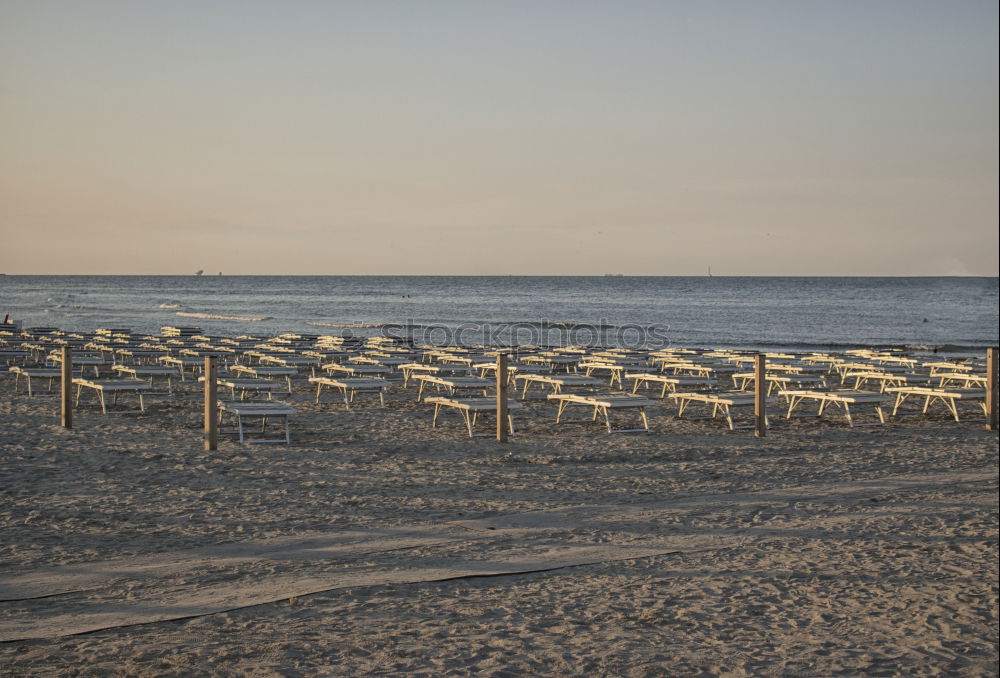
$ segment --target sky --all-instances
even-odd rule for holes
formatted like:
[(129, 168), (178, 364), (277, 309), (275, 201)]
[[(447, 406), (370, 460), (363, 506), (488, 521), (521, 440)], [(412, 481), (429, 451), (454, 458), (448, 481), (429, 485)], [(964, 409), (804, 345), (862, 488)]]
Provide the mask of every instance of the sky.
[(230, 274), (681, 275), (736, 275), (985, 275), (998, 274), (998, 14), (994, 0), (615, 0), (273, 0), (0, 0), (0, 274)]

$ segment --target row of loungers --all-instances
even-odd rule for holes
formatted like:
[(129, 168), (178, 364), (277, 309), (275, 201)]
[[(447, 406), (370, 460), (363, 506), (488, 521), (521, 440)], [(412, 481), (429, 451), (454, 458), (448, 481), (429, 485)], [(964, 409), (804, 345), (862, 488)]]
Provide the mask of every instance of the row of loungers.
[[(266, 411), (284, 421), (287, 442), (287, 416), (274, 413), (292, 406), (273, 400), (274, 394), (292, 394), (293, 379), (305, 375), (316, 390), (317, 404), (325, 390), (336, 391), (346, 409), (357, 409), (360, 395), (368, 395), (368, 406), (385, 407), (385, 392), (401, 382), (404, 389), (418, 382), (417, 398), (434, 406), (433, 426), (444, 409), (453, 409), (464, 417), (471, 436), (480, 414), (496, 406), (488, 391), (495, 386), (496, 351), (407, 346), (381, 340), (347, 345), (334, 339), (285, 335), (267, 340), (247, 336), (231, 340), (196, 335), (170, 339), (143, 337), (141, 345), (121, 334), (98, 337), (74, 337), (74, 345), (96, 353), (73, 356), (78, 403), (85, 392), (95, 392), (103, 412), (144, 412), (144, 396), (173, 393), (174, 380), (199, 372), (206, 355), (215, 355), (222, 365), (217, 381), (231, 396), (219, 414), (236, 412), (238, 434), (245, 439), (240, 417)], [(556, 422), (565, 424), (568, 408), (591, 408), (590, 421), (602, 420), (609, 431), (649, 431), (646, 408), (657, 402), (642, 393), (659, 389), (659, 400), (676, 403), (681, 418), (700, 406), (712, 417), (722, 416), (735, 429), (734, 413), (753, 406), (753, 374), (745, 371), (753, 356), (730, 351), (671, 350), (653, 352), (517, 347), (508, 370), (513, 392), (521, 401), (544, 398), (557, 404)], [(975, 362), (920, 361), (908, 356), (857, 351), (838, 356), (767, 354), (768, 403), (787, 403), (786, 417), (801, 416), (805, 402), (817, 403), (817, 417), (832, 409), (840, 410), (853, 428), (859, 407), (871, 406), (881, 425), (889, 405), (895, 417), (908, 399), (923, 399), (922, 411), (939, 402), (959, 421), (959, 402), (973, 402), (985, 409), (985, 379)], [(24, 380), (29, 395), (41, 395), (31, 381), (46, 380), (45, 394), (52, 394), (60, 354), (52, 348), (60, 335), (51, 335), (48, 342), (36, 338), (34, 344), (17, 347), (0, 336), (0, 361), (12, 363), (16, 390)], [(614, 430), (609, 413), (616, 410), (635, 412), (643, 425)], [(128, 393), (137, 396), (139, 409), (117, 402)], [(44, 357), (51, 365), (26, 365), (30, 358)], [(102, 368), (119, 375), (118, 379), (100, 378)], [(878, 391), (860, 390), (867, 384), (878, 384)], [(128, 364), (112, 362), (107, 357), (131, 360)], [(522, 406), (513, 400), (511, 410)], [(734, 388), (724, 390), (730, 379)], [(830, 388), (838, 381), (843, 388)]]

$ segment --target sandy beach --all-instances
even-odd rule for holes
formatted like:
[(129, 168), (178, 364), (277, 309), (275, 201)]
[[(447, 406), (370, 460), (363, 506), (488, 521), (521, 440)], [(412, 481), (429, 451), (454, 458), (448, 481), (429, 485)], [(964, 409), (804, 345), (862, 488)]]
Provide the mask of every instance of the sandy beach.
[(155, 398), (141, 415), (103, 416), (93, 407), (76, 411), (72, 431), (59, 427), (58, 399), (15, 394), (7, 376), (2, 383), (0, 598), (0, 674), (7, 676), (580, 676), (989, 676), (998, 674), (997, 436), (978, 421), (953, 421), (943, 412), (893, 419), (885, 427), (849, 429), (842, 418), (775, 420), (767, 438), (727, 430), (721, 420), (678, 420), (664, 403), (649, 410), (651, 433), (612, 435), (592, 424), (554, 425), (554, 405), (535, 401), (514, 413), (518, 435), (508, 444), (469, 438), (458, 418), (431, 429), (431, 408), (398, 386), (388, 394), (387, 409), (348, 411), (333, 403), (316, 404), (305, 382), (295, 384), (292, 444), (242, 445), (226, 437), (215, 453), (202, 450), (201, 387), (188, 380), (174, 396)]

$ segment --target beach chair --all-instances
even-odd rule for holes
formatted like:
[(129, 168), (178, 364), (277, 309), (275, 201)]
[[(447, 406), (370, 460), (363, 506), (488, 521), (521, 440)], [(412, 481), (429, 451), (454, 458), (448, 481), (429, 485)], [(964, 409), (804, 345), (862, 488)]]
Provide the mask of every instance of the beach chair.
[(301, 373), (301, 368), (293, 366), (263, 365), (259, 364), (254, 365), (234, 364), (227, 368), (227, 372), (252, 378), (265, 379), (280, 379), (284, 381), (285, 387), (285, 391), (270, 391), (273, 393), (278, 393), (288, 395), (292, 395), (292, 379)]
[[(274, 401), (248, 400), (218, 402), (219, 414), (219, 433), (226, 434), (238, 435), (240, 443), (254, 444), (261, 443), (281, 443), (290, 444), (290, 432), (289, 417), (297, 412), (295, 408), (285, 403)], [(249, 419), (261, 419), (261, 426), (257, 434), (266, 435), (267, 424), (269, 419), (276, 419), (283, 425), (284, 433), (284, 438), (249, 438), (245, 422)], [(230, 430), (224, 430), (224, 420), (226, 415), (235, 420), (234, 428)]]
[[(692, 418), (716, 418), (720, 413), (724, 416), (731, 430), (754, 428), (754, 424), (735, 426), (733, 415), (735, 410), (744, 410), (749, 408), (752, 412), (755, 406), (756, 399), (754, 394), (743, 391), (730, 392), (711, 393), (701, 392), (679, 392), (671, 393), (668, 397), (678, 403), (677, 418), (683, 418), (685, 412), (692, 403), (699, 403), (711, 408), (711, 413), (706, 416)], [(768, 405), (776, 403), (777, 398), (766, 398), (764, 402)], [(766, 416), (764, 425), (769, 425)]]
[[(266, 394), (266, 399), (271, 401), (273, 392), (281, 386), (281, 383), (266, 379), (218, 376), (217, 379), (217, 385), (231, 389), (230, 390), (232, 398), (236, 399), (239, 391), (238, 400), (247, 400), (247, 394), (253, 394), (252, 399), (260, 399), (260, 394)], [(205, 377), (199, 377), (199, 381), (203, 382)]]
[(180, 370), (175, 367), (156, 365), (125, 365), (117, 364), (112, 366), (112, 371), (136, 379), (144, 379), (149, 382), (151, 388), (157, 388), (153, 380), (157, 377), (166, 380), (166, 390), (159, 390), (159, 391), (149, 390), (148, 395), (172, 395), (172, 381), (174, 377), (180, 378)]
[(535, 385), (544, 389), (547, 385), (555, 395), (568, 389), (581, 388), (594, 389), (604, 385), (603, 381), (595, 378), (577, 374), (517, 374), (514, 381), (522, 381), (522, 387), (521, 400), (526, 400), (531, 386)]
[(403, 384), (404, 388), (408, 387), (410, 381), (416, 374), (428, 374), (440, 376), (469, 376), (473, 374), (473, 368), (467, 365), (457, 364), (424, 363), (412, 362), (408, 362), (399, 366), (399, 370), (403, 373)]
[[(588, 423), (597, 422), (599, 415), (603, 417), (608, 433), (649, 432), (649, 427), (645, 408), (657, 402), (641, 396), (619, 393), (588, 394), (572, 393), (557, 393), (547, 396), (548, 400), (557, 402), (558, 406), (556, 418), (556, 423)], [(635, 410), (641, 418), (642, 428), (613, 428), (609, 414), (610, 410)], [(571, 420), (563, 419), (566, 410), (571, 407), (588, 407), (593, 408), (592, 418)]]
[(982, 409), (983, 413), (988, 416), (986, 400), (986, 389), (935, 388), (931, 387), (908, 387), (888, 387), (885, 391), (895, 394), (896, 398), (893, 410), (892, 416), (896, 416), (904, 402), (911, 397), (918, 398), (924, 398), (924, 403), (920, 413), (926, 414), (930, 406), (935, 403), (941, 403), (948, 409), (956, 422), (960, 421), (958, 406), (959, 402), (970, 402)]
[(668, 392), (675, 392), (680, 388), (710, 389), (716, 384), (713, 378), (657, 373), (627, 373), (624, 379), (633, 381), (632, 393), (637, 395), (640, 386), (648, 388), (650, 384), (657, 384), (661, 385), (660, 399), (665, 398)]
[[(153, 389), (147, 381), (140, 379), (96, 379), (74, 378), (72, 383), (78, 387), (74, 406), (79, 407), (82, 394), (85, 389), (94, 391), (98, 396), (101, 408), (103, 414), (127, 414), (144, 412), (144, 406), (143, 395)], [(139, 409), (115, 409), (120, 394), (132, 394), (137, 396)], [(109, 409), (106, 396), (108, 393), (112, 394), (111, 408)]]
[[(14, 388), (15, 392), (19, 392), (19, 386), (22, 379), (25, 382), (28, 396), (32, 397), (37, 395), (54, 396), (58, 394), (53, 389), (53, 383), (61, 377), (61, 368), (36, 367), (12, 366), (9, 371), (15, 375)], [(38, 394), (31, 384), (33, 380), (47, 380), (47, 388), (45, 392)]]
[(422, 399), (427, 386), (433, 386), (439, 391), (443, 390), (452, 396), (461, 391), (481, 391), (483, 396), (487, 396), (487, 390), (496, 383), (492, 380), (476, 377), (464, 377), (460, 376), (450, 377), (425, 374), (418, 374), (413, 377), (420, 382), (417, 397), (418, 401)]
[(323, 388), (338, 389), (341, 393), (346, 409), (378, 409), (373, 407), (363, 408), (352, 408), (357, 394), (377, 394), (380, 409), (385, 407), (384, 393), (392, 384), (383, 379), (356, 377), (313, 377), (308, 380), (317, 386), (315, 401), (319, 405)]
[[(463, 416), (467, 429), (470, 438), (481, 437), (491, 437), (496, 433), (476, 432), (476, 426), (480, 413), (496, 413), (497, 403), (495, 398), (451, 398), (434, 396), (426, 398), (423, 402), (434, 405), (434, 412), (432, 422), (432, 428), (437, 428), (439, 417), (443, 409), (450, 409), (455, 410)], [(513, 418), (510, 414), (511, 410), (518, 409), (523, 406), (520, 402), (509, 401), (507, 405), (508, 411), (508, 429), (510, 436), (514, 434)]]
[[(884, 394), (857, 390), (783, 390), (779, 393), (788, 400), (788, 408), (786, 418), (792, 418), (794, 410), (804, 401), (814, 401), (818, 403), (818, 411), (815, 417), (822, 417), (827, 408), (831, 406), (838, 408), (843, 412), (848, 423), (851, 428), (862, 426), (879, 426), (885, 424), (885, 416), (883, 408), (887, 404), (888, 400)], [(859, 423), (854, 421), (851, 411), (851, 405), (857, 406), (864, 405), (872, 405), (880, 421), (876, 422)]]

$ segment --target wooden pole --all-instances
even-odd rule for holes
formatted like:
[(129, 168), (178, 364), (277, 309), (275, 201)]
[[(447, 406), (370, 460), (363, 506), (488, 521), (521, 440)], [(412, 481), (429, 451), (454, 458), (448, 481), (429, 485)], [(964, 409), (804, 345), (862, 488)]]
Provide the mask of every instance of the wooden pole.
[(997, 347), (987, 349), (987, 392), (986, 399), (988, 423), (987, 424), (987, 430), (995, 431), (998, 430), (998, 407), (996, 390), (998, 378)]
[(61, 426), (68, 429), (72, 429), (72, 389), (73, 385), (72, 380), (72, 351), (71, 346), (62, 346), (61, 355)]
[(506, 353), (500, 352), (497, 357), (496, 375), (497, 383), (497, 404), (496, 408), (497, 428), (497, 441), (503, 443), (508, 442), (508, 408), (507, 404), (508, 362), (508, 357)]
[(758, 353), (754, 359), (754, 371), (755, 383), (754, 387), (755, 437), (764, 437), (766, 434), (766, 402), (767, 384), (765, 367), (766, 365), (766, 357), (762, 354)]
[(204, 364), (204, 450), (209, 451), (217, 450), (218, 435), (217, 428), (218, 417), (217, 408), (217, 387), (215, 358), (211, 356), (206, 356)]

